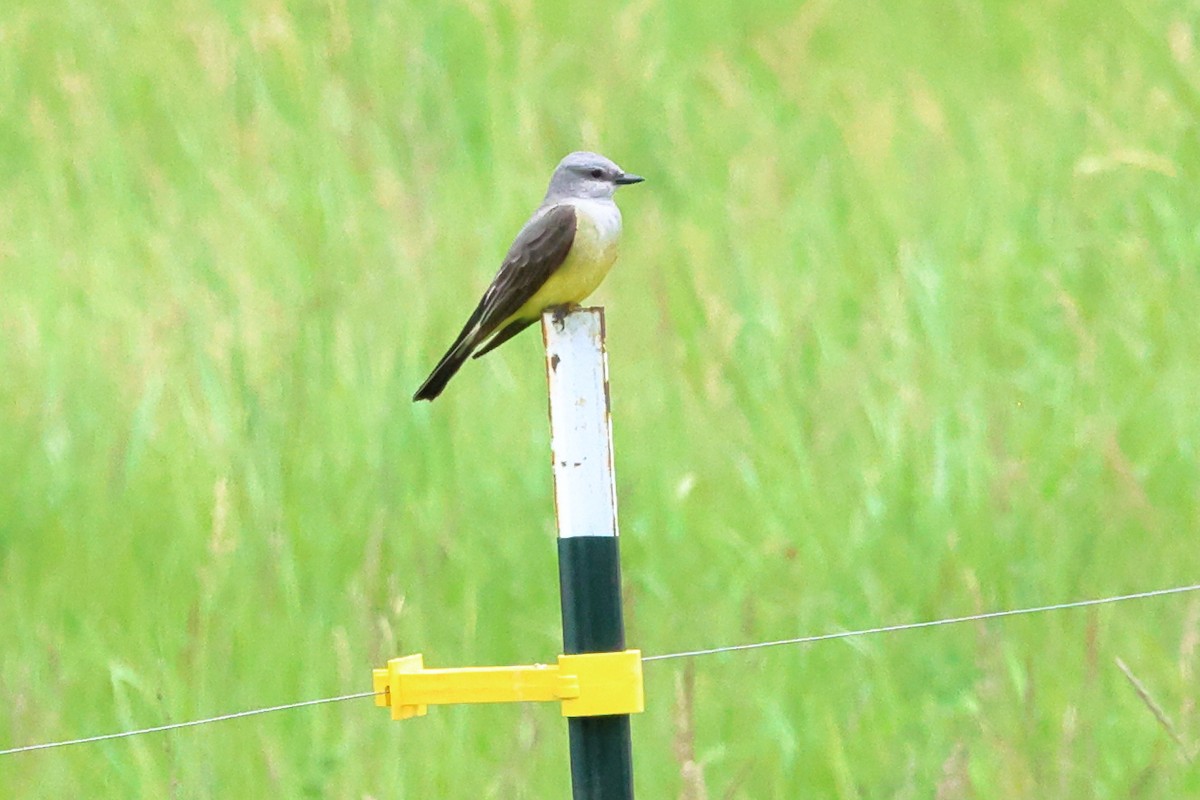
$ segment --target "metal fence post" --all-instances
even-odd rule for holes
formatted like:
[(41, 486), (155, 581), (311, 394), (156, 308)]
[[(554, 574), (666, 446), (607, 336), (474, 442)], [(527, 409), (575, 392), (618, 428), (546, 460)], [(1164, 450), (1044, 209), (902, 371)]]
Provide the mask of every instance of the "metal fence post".
[[(565, 654), (625, 650), (611, 432), (611, 425), (603, 308), (587, 308), (564, 313), (554, 310), (543, 315), (542, 326), (546, 349), (562, 613)], [(573, 794), (574, 800), (633, 800), (632, 753), (629, 715), (575, 717), (568, 720)]]

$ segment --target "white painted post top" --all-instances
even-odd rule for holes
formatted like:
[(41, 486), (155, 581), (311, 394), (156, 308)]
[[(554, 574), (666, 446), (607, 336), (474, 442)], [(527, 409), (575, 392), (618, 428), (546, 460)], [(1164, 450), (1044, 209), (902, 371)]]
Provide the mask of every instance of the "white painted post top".
[(617, 536), (616, 499), (613, 463), (604, 318), (603, 308), (583, 308), (564, 313), (552, 310), (543, 314), (542, 326), (547, 362), (552, 453), (558, 533), (560, 538), (580, 536)]

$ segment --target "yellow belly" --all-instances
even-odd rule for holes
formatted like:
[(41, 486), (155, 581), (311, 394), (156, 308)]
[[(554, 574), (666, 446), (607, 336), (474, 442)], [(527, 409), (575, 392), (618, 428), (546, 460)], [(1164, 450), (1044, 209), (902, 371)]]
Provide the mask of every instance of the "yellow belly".
[(536, 319), (549, 307), (580, 303), (597, 288), (609, 271), (616, 259), (618, 250), (618, 235), (604, 235), (588, 215), (578, 213), (576, 234), (567, 258), (540, 289), (514, 314), (499, 327), (503, 328), (509, 321), (519, 319)]

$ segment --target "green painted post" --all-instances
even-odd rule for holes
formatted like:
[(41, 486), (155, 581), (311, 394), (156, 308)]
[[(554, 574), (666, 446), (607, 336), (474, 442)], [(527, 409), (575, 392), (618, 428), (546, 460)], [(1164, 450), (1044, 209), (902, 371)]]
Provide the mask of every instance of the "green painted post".
[[(565, 654), (620, 651), (625, 650), (609, 399), (603, 309), (589, 308), (566, 313), (548, 312), (542, 317), (550, 395), (551, 444), (554, 472), (564, 649)], [(630, 800), (634, 797), (630, 715), (569, 718), (568, 725), (574, 800)]]

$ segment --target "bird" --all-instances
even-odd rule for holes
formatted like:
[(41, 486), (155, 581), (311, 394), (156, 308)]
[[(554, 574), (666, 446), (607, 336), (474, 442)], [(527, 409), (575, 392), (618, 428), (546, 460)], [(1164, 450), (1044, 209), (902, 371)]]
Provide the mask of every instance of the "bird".
[(613, 199), (617, 187), (643, 182), (643, 177), (623, 171), (616, 163), (597, 153), (577, 150), (564, 157), (553, 172), (543, 202), (519, 231), (500, 267), (456, 339), (413, 396), (413, 402), (436, 399), (469, 357), (480, 358), (537, 321), (547, 309), (576, 306), (597, 288), (616, 260), (622, 228), (621, 214)]

